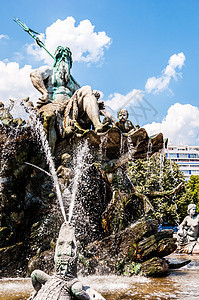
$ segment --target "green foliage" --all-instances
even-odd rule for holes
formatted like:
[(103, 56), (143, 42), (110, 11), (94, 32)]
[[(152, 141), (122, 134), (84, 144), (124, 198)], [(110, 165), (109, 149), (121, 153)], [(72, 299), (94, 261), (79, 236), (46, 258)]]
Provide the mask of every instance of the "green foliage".
[[(146, 159), (139, 159), (133, 162), (130, 162), (128, 168), (129, 176), (136, 190), (137, 191), (147, 196), (151, 202), (154, 208), (155, 214), (155, 218), (159, 220), (159, 222), (163, 223), (167, 223), (170, 225), (175, 225), (185, 217), (187, 213), (187, 207), (191, 200), (188, 193), (187, 188), (187, 184), (184, 179), (183, 173), (179, 170), (179, 166), (175, 162), (171, 162), (162, 154), (157, 153)], [(171, 195), (171, 191), (172, 191), (182, 182), (182, 187), (180, 191), (176, 194)], [(161, 196), (152, 196), (152, 191), (162, 192)], [(199, 193), (193, 192), (194, 197), (198, 197)]]
[(138, 275), (141, 271), (141, 267), (143, 266), (139, 263), (132, 262), (132, 263), (125, 265), (123, 273), (124, 276), (128, 276), (129, 277), (133, 275)]
[(199, 175), (191, 175), (189, 182), (188, 180), (188, 184), (189, 192), (190, 202), (196, 204), (197, 206), (197, 212), (199, 212)]

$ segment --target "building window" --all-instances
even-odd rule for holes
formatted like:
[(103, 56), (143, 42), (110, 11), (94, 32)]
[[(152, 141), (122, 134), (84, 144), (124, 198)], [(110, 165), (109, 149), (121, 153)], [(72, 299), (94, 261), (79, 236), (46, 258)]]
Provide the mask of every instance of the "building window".
[(199, 158), (199, 155), (197, 154), (190, 154), (190, 158)]
[(199, 171), (197, 170), (191, 170), (191, 174), (199, 175)]
[(178, 157), (181, 158), (188, 158), (188, 154), (181, 153), (180, 152)]
[(187, 170), (182, 170), (184, 174), (189, 174), (189, 171)]
[(170, 158), (177, 158), (177, 154), (175, 153), (169, 153), (168, 156)]

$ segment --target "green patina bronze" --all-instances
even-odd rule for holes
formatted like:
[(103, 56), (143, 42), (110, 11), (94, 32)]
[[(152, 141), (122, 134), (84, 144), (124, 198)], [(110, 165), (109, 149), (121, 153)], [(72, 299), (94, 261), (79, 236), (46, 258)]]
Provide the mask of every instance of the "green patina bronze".
[(84, 287), (77, 277), (77, 256), (76, 241), (73, 227), (69, 223), (65, 222), (61, 226), (59, 234), (56, 245), (54, 258), (55, 266), (55, 273), (51, 276), (40, 270), (34, 270), (31, 275), (32, 283), (35, 290), (35, 294), (34, 292), (28, 300), (55, 300), (64, 299), (68, 300), (77, 299), (93, 300), (91, 299), (105, 300), (101, 295), (94, 290), (89, 287)]
[[(63, 49), (68, 49), (70, 52), (70, 50), (67, 46), (66, 48), (59, 46), (56, 51), (55, 53), (55, 57), (51, 54), (45, 46), (43, 42), (41, 41), (37, 35), (39, 35), (39, 33), (29, 28), (26, 24), (21, 22), (18, 18), (15, 17), (14, 22), (15, 22), (25, 31), (34, 39), (39, 47), (44, 49), (55, 61), (54, 66), (54, 68), (57, 62), (56, 61), (57, 57), (56, 59), (58, 48), (60, 51), (61, 47)], [(70, 75), (73, 82), (80, 87), (80, 86), (73, 77), (74, 76)], [(72, 57), (71, 59), (71, 68), (72, 66)]]
[(45, 49), (46, 52), (54, 59), (53, 55), (47, 50), (44, 44), (35, 34), (39, 34), (38, 35), (40, 34), (38, 33), (35, 31), (34, 31), (28, 27), (25, 23), (23, 23), (17, 18), (15, 18), (14, 21), (15, 22), (25, 31), (33, 38), (34, 38), (39, 47)]
[(75, 80), (70, 73), (70, 70), (72, 66), (73, 61), (72, 60), (72, 54), (69, 48), (67, 47), (58, 46), (55, 52), (54, 62), (53, 69), (53, 79), (52, 77), (53, 90), (52, 99), (54, 100), (57, 94), (67, 95), (70, 98), (73, 94), (80, 86)]

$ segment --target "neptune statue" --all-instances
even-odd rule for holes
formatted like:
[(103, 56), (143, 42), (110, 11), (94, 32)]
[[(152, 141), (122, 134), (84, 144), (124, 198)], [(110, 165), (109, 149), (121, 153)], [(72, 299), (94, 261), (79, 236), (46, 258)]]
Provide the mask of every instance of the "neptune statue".
[(70, 49), (67, 47), (58, 46), (55, 52), (53, 68), (47, 66), (43, 66), (31, 72), (30, 76), (34, 87), (42, 94), (37, 103), (37, 112), (42, 115), (44, 128), (48, 136), (48, 140), (52, 150), (54, 152), (55, 143), (59, 135), (63, 138), (78, 130), (82, 131), (90, 129), (91, 127), (97, 132), (103, 132), (107, 124), (102, 124), (100, 120), (100, 114), (105, 115), (105, 109), (103, 101), (98, 101), (100, 97), (100, 93), (96, 90), (94, 90), (88, 85), (82, 87), (78, 84), (70, 73), (72, 65), (72, 55)]
[(40, 107), (52, 101), (64, 101), (68, 100), (68, 105), (65, 112), (65, 128), (68, 126), (74, 126), (75, 121), (79, 121), (83, 125), (89, 122), (93, 124), (96, 131), (101, 131), (104, 126), (100, 121), (99, 115), (100, 115), (98, 99), (99, 99), (100, 95), (98, 91), (92, 90), (90, 86), (79, 87), (80, 86), (71, 75), (70, 71), (72, 67), (72, 54), (69, 48), (67, 47), (58, 46), (55, 52), (54, 58), (54, 62), (53, 69), (47, 66), (43, 66), (35, 70), (30, 74), (31, 80), (34, 86), (42, 95), (37, 103), (37, 106)]

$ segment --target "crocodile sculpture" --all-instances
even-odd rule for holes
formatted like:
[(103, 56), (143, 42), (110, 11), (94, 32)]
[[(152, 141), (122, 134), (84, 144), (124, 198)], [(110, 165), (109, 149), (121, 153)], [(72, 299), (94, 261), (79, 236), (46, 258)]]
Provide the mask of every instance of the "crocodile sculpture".
[(76, 242), (73, 228), (68, 222), (64, 222), (61, 226), (58, 239), (56, 245), (54, 260), (55, 262), (55, 273), (51, 276), (40, 270), (34, 270), (31, 275), (32, 282), (35, 292), (30, 296), (29, 300), (62, 300), (83, 299), (90, 300), (94, 299), (101, 300), (105, 299), (101, 295), (91, 288), (87, 286), (83, 286), (79, 279), (77, 277), (77, 259)]

